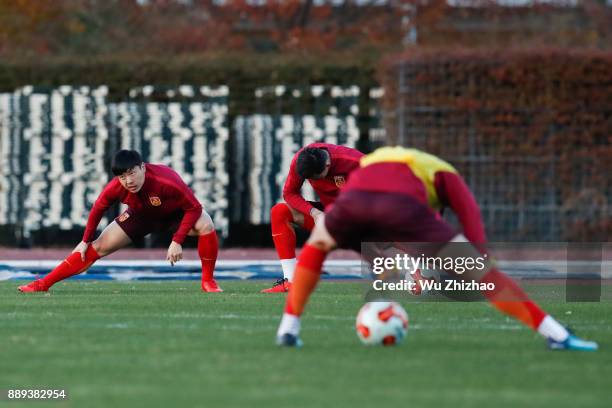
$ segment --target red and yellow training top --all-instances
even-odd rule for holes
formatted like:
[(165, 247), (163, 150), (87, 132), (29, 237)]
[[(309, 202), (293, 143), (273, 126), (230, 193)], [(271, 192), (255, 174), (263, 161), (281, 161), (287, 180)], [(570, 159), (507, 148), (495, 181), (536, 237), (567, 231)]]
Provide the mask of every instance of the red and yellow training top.
[(361, 158), (360, 164), (361, 168), (352, 174), (345, 188), (346, 191), (355, 190), (386, 192), (405, 194), (415, 198), (437, 211), (448, 206), (454, 211), (463, 227), (465, 236), (471, 241), (477, 243), (486, 243), (486, 237), (479, 208), (473, 195), (462, 178), (451, 164), (435, 156), (417, 149), (398, 147), (383, 147)]

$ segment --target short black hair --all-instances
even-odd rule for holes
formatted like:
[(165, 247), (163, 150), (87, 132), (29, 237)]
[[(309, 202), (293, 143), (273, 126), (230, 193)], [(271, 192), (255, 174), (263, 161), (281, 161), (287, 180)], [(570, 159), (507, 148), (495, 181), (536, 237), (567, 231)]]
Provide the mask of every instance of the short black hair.
[(118, 176), (135, 167), (140, 166), (143, 162), (140, 153), (134, 150), (120, 150), (114, 155), (111, 168), (112, 173), (116, 176)]
[(305, 148), (299, 153), (296, 164), (296, 169), (299, 176), (305, 179), (309, 179), (322, 173), (325, 168), (327, 160), (325, 149), (317, 148)]

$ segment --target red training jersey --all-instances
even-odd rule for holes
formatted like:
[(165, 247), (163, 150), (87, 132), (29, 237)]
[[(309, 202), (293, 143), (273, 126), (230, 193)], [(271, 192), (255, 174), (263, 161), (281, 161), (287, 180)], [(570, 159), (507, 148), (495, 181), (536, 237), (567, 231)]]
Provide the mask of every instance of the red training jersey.
[(283, 189), (283, 198), (290, 207), (304, 214), (308, 215), (313, 207), (301, 196), (301, 188), (305, 180), (299, 176), (296, 170), (296, 165), (299, 154), (304, 148), (322, 148), (328, 151), (330, 155), (331, 163), (327, 176), (323, 179), (307, 179), (318, 195), (323, 206), (326, 207), (335, 201), (341, 189), (348, 179), (349, 174), (353, 171), (359, 168), (359, 161), (364, 154), (357, 150), (348, 147), (325, 143), (312, 143), (299, 150), (294, 157), (291, 163), (289, 173)]
[(164, 165), (146, 163), (145, 181), (141, 189), (136, 193), (131, 193), (121, 185), (118, 177), (114, 177), (105, 187), (96, 201), (90, 213), (83, 237), (83, 242), (91, 242), (101, 218), (110, 206), (119, 201), (153, 219), (157, 220), (172, 216), (178, 211), (184, 212), (182, 220), (177, 230), (173, 236), (173, 241), (182, 244), (189, 231), (196, 223), (202, 212), (202, 207), (192, 191), (175, 171)]

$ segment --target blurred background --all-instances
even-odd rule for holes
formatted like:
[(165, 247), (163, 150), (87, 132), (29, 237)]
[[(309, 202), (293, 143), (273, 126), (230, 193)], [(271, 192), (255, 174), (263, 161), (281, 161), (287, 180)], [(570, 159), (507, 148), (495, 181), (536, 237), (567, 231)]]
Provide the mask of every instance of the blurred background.
[[(119, 148), (139, 149), (146, 161), (168, 164), (181, 174), (210, 213), (226, 247), (270, 247), (269, 210), (279, 199), (292, 156), (302, 146), (317, 140), (346, 145), (366, 151), (391, 143), (424, 149), (455, 164), (477, 196), (491, 241), (611, 241), (612, 231), (612, 0), (563, 1), (325, 0), (0, 0), (0, 246), (73, 246), (80, 239), (91, 205), (110, 178), (110, 158)], [(167, 237), (152, 236), (137, 245), (146, 247), (167, 246)], [(100, 227), (119, 212), (117, 205)]]

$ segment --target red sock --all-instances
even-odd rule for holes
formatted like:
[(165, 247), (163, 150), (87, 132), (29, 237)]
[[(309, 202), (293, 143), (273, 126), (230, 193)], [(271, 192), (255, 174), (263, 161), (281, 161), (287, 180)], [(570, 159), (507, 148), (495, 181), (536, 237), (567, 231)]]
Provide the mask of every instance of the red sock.
[(537, 304), (530, 300), (526, 293), (510, 278), (496, 269), (492, 269), (482, 278), (481, 282), (486, 283), (493, 283), (496, 290), (484, 292), (486, 296), (493, 305), (499, 310), (515, 318), (536, 331), (546, 314)]
[(327, 253), (311, 245), (307, 244), (303, 248), (298, 260), (292, 285), (288, 295), (285, 307), (285, 312), (299, 317), (302, 313), (310, 295), (314, 290), (319, 280), (323, 263)]
[(296, 238), (295, 232), (290, 223), (294, 221), (291, 211), (287, 204), (283, 203), (278, 203), (271, 208), (271, 224), (272, 236), (279, 259), (291, 259), (295, 258)]
[(70, 255), (52, 271), (42, 279), (43, 284), (48, 288), (54, 284), (71, 276), (81, 273), (90, 267), (94, 262), (100, 258), (99, 254), (95, 250), (92, 245), (89, 245), (87, 250), (85, 253), (85, 262), (81, 258), (81, 254), (77, 252)]
[(215, 230), (205, 235), (199, 236), (198, 243), (198, 254), (201, 260), (202, 268), (202, 282), (212, 280), (214, 275), (214, 270), (218, 254), (218, 239)]

